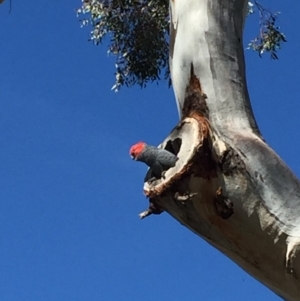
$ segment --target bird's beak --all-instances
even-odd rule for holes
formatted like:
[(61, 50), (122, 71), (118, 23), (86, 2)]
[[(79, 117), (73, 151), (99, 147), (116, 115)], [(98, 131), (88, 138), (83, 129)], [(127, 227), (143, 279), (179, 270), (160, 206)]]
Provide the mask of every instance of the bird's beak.
[(132, 154), (131, 156), (131, 159), (134, 160), (135, 160), (135, 158)]

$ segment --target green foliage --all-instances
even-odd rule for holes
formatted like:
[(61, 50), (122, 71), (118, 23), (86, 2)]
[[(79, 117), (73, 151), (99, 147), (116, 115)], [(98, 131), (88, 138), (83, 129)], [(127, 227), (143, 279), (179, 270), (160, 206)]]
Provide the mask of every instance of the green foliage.
[(248, 13), (251, 14), (255, 12), (255, 9), (257, 9), (259, 16), (260, 33), (257, 37), (248, 44), (248, 49), (252, 49), (258, 52), (260, 57), (266, 52), (270, 53), (271, 59), (278, 59), (277, 50), (280, 49), (282, 42), (286, 42), (285, 35), (279, 31), (280, 29), (276, 24), (277, 19), (280, 12), (273, 13), (262, 6), (259, 2), (255, 1), (254, 3), (249, 2), (249, 8)]
[(107, 35), (110, 39), (108, 52), (116, 56), (116, 82), (112, 89), (117, 90), (123, 85), (130, 86), (137, 84), (144, 88), (149, 81), (154, 81), (159, 80), (162, 72), (166, 78), (169, 76), (168, 67), (168, 30), (169, 26), (168, 22), (168, 0), (83, 0), (82, 7), (76, 11), (78, 15), (85, 14), (90, 17), (81, 20), (83, 26), (90, 24), (92, 27), (90, 38), (96, 45), (100, 44)]
[[(112, 54), (116, 56), (116, 73), (115, 71), (116, 81), (112, 89), (118, 91), (122, 85), (131, 86), (137, 84), (144, 88), (150, 80), (151, 82), (160, 80), (161, 75), (166, 79), (169, 79), (168, 56), (169, 24), (169, 0), (82, 0), (82, 5), (77, 11), (77, 16), (84, 17), (80, 21), (83, 26), (91, 26), (90, 40), (96, 45), (99, 45), (105, 37), (109, 38), (108, 53)], [(279, 27), (275, 25), (277, 19), (278, 13), (274, 14), (267, 10), (255, 0), (253, 3), (249, 1), (248, 14), (252, 14), (258, 11), (260, 22), (260, 34), (250, 43), (248, 48), (258, 51), (260, 56), (268, 51), (273, 59), (278, 59), (277, 55), (277, 51), (280, 47), (281, 43), (286, 41), (285, 36), (279, 31)]]

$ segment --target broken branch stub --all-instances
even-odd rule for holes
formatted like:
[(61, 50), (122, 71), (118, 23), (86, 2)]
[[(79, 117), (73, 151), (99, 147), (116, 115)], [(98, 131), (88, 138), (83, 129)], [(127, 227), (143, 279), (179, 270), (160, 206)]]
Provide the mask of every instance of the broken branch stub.
[(144, 185), (144, 194), (148, 197), (152, 198), (158, 196), (178, 182), (181, 178), (189, 173), (194, 159), (198, 151), (203, 144), (203, 141), (207, 139), (208, 131), (208, 123), (202, 118), (195, 116), (186, 118), (178, 124), (168, 137), (159, 147), (166, 149), (175, 154), (179, 159), (176, 163), (176, 165), (165, 172), (164, 177), (155, 181), (150, 184), (147, 181)]
[[(217, 215), (223, 219), (229, 218), (233, 213), (233, 204), (228, 198), (223, 196), (223, 191), (221, 187), (222, 183), (218, 178), (220, 172), (218, 160), (218, 156), (213, 150), (213, 146), (214, 135), (206, 118), (198, 113), (194, 112), (188, 117), (184, 118), (159, 147), (167, 149), (177, 155), (179, 159), (174, 167), (166, 171), (165, 177), (157, 180), (151, 183), (146, 182), (144, 185), (144, 194), (150, 198), (150, 205), (149, 209), (139, 215), (142, 217), (148, 216), (153, 213), (152, 208), (160, 208), (159, 213), (165, 210), (168, 211), (168, 204), (171, 200), (165, 201), (165, 197), (172, 199), (172, 203), (181, 206), (187, 202), (191, 202), (202, 213), (208, 211), (213, 215)], [(206, 210), (202, 210), (202, 205), (206, 205)]]

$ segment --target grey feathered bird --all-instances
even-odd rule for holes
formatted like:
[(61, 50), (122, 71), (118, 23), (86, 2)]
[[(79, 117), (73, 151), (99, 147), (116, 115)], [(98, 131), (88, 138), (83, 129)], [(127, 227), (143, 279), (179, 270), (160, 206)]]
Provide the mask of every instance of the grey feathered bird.
[(134, 160), (143, 162), (150, 167), (153, 172), (153, 176), (157, 179), (164, 177), (165, 171), (172, 167), (174, 167), (176, 163), (179, 158), (175, 155), (167, 150), (148, 145), (144, 142), (138, 142), (130, 148), (130, 152), (129, 152), (131, 156)]

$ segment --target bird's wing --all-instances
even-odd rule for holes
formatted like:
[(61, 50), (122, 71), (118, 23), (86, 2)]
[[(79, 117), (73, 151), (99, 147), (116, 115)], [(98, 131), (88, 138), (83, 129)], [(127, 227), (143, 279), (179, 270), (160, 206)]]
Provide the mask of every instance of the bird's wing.
[(166, 167), (171, 167), (175, 166), (176, 162), (178, 159), (178, 157), (170, 152), (166, 150), (162, 149), (161, 149), (159, 153), (157, 158), (160, 163), (161, 164)]

